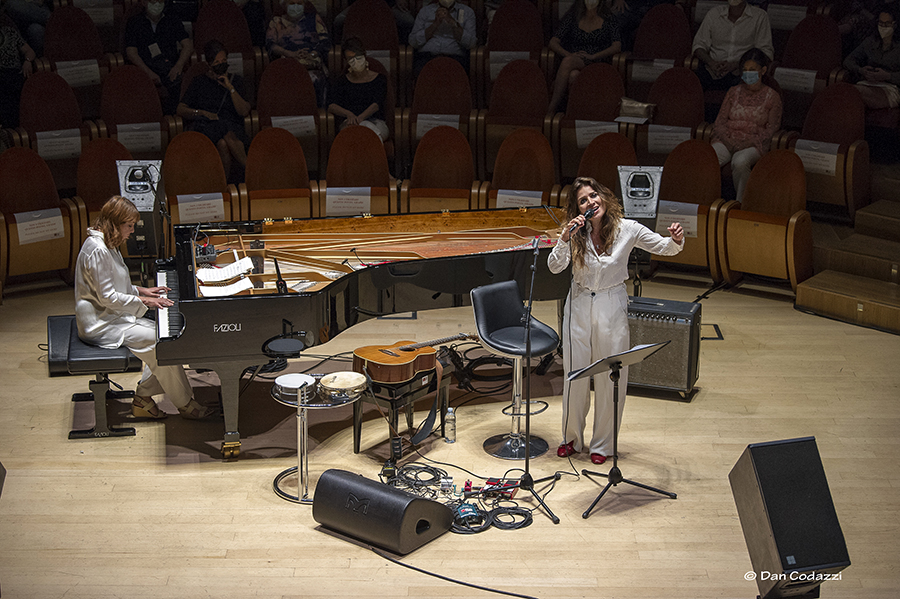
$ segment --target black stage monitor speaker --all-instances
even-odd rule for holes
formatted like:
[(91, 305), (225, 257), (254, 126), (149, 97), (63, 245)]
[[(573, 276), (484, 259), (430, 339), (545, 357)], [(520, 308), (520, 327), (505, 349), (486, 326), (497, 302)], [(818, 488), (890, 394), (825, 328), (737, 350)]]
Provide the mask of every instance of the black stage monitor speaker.
[(321, 475), (316, 486), (312, 510), (314, 520), (328, 528), (399, 554), (407, 554), (448, 531), (452, 523), (453, 515), (449, 507), (434, 501), (416, 496), (376, 481), (343, 470), (329, 469)]
[(651, 356), (643, 362), (629, 367), (628, 387), (642, 387), (686, 393), (692, 392), (699, 376), (701, 303), (639, 297), (629, 297), (628, 312), (631, 345), (646, 344), (671, 341), (668, 345)]
[(814, 437), (807, 437), (748, 445), (730, 473), (729, 478), (760, 594), (763, 599), (786, 597), (818, 597), (818, 587), (823, 581), (837, 579), (840, 571), (850, 565), (847, 548), (838, 520)]

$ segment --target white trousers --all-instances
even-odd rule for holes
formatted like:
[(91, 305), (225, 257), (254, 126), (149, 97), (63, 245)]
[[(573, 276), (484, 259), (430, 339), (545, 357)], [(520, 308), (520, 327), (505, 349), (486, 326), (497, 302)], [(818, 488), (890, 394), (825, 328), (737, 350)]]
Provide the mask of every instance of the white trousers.
[[(630, 348), (630, 334), (627, 315), (628, 297), (625, 284), (599, 292), (591, 292), (576, 285), (566, 301), (563, 323), (563, 347), (564, 369), (566, 373), (586, 366), (600, 359), (625, 351)], [(613, 383), (609, 377), (609, 370), (594, 376), (594, 416), (590, 452), (610, 457), (613, 452)], [(574, 449), (581, 452), (584, 447), (584, 431), (588, 412), (590, 408), (590, 381), (588, 377), (571, 382), (565, 382), (563, 392), (563, 443), (574, 441)], [(619, 388), (618, 421), (620, 426), (625, 401), (629, 369), (625, 366), (620, 372)]]
[(192, 398), (192, 389), (182, 366), (178, 365), (160, 366), (157, 362), (155, 349), (156, 343), (156, 323), (148, 319), (141, 318), (136, 320), (135, 324), (125, 330), (123, 345), (131, 350), (144, 364), (142, 379), (136, 389), (135, 394), (143, 396), (152, 396), (165, 393), (171, 402), (178, 408), (184, 408)]
[[(390, 135), (389, 129), (385, 121), (381, 119), (367, 119), (359, 123), (359, 125), (369, 128), (377, 134), (383, 143)], [(342, 130), (348, 126), (346, 119), (340, 128)]]
[(758, 150), (754, 147), (746, 148), (732, 153), (720, 142), (715, 142), (712, 147), (716, 152), (719, 161), (720, 167), (731, 161), (732, 175), (736, 192), (736, 198), (738, 202), (742, 201), (743, 196), (752, 168), (761, 156)]

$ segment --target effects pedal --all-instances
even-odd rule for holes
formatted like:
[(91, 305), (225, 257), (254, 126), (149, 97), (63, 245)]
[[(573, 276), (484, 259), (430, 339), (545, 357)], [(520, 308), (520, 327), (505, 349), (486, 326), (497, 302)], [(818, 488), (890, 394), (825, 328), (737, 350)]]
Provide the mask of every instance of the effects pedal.
[(515, 495), (518, 489), (517, 482), (502, 479), (488, 478), (482, 490), (485, 497), (499, 496), (505, 499), (512, 499)]

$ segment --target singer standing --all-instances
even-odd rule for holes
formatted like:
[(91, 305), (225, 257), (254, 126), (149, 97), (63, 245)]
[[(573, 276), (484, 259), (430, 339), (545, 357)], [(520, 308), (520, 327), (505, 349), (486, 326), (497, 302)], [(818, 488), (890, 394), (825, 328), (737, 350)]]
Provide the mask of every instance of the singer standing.
[[(548, 258), (548, 268), (555, 274), (561, 272), (572, 262), (573, 282), (565, 306), (563, 324), (563, 357), (565, 373), (582, 368), (598, 360), (630, 349), (630, 336), (627, 315), (628, 297), (625, 282), (628, 278), (627, 264), (630, 252), (636, 247), (658, 255), (675, 255), (683, 249), (684, 231), (678, 222), (668, 227), (671, 237), (664, 238), (636, 221), (625, 219), (620, 202), (609, 189), (590, 178), (577, 178), (567, 196), (567, 225)], [(590, 405), (590, 386), (587, 378), (565, 383), (563, 393), (563, 440), (558, 449), (558, 457), (567, 457), (584, 449), (584, 429)], [(594, 375), (594, 421), (589, 449), (593, 464), (603, 464), (613, 451), (613, 383), (606, 374)], [(618, 420), (620, 424), (627, 389), (628, 371), (626, 367), (621, 370)]]

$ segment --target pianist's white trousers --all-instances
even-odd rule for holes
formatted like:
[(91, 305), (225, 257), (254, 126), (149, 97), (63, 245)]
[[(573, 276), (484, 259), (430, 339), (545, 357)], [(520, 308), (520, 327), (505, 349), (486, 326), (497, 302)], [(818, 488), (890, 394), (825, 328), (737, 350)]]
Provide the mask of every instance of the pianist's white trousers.
[(192, 398), (192, 389), (182, 366), (178, 365), (161, 366), (157, 362), (155, 349), (156, 343), (156, 322), (140, 317), (133, 325), (125, 329), (123, 345), (132, 351), (144, 364), (143, 376), (134, 393), (146, 397), (165, 393), (176, 408), (184, 408)]
[[(598, 360), (629, 349), (630, 335), (627, 315), (628, 295), (624, 284), (602, 291), (592, 292), (575, 284), (566, 302), (563, 325), (563, 345), (564, 371), (568, 372), (585, 367)], [(594, 412), (592, 438), (590, 444), (590, 452), (608, 456), (613, 455), (613, 386), (608, 370), (594, 376)], [(589, 378), (583, 378), (563, 385), (563, 443), (574, 441), (574, 449), (581, 452), (584, 447), (584, 432), (587, 415), (591, 404)], [(629, 368), (625, 367), (620, 372), (619, 389), (618, 420), (620, 426), (625, 400)]]

